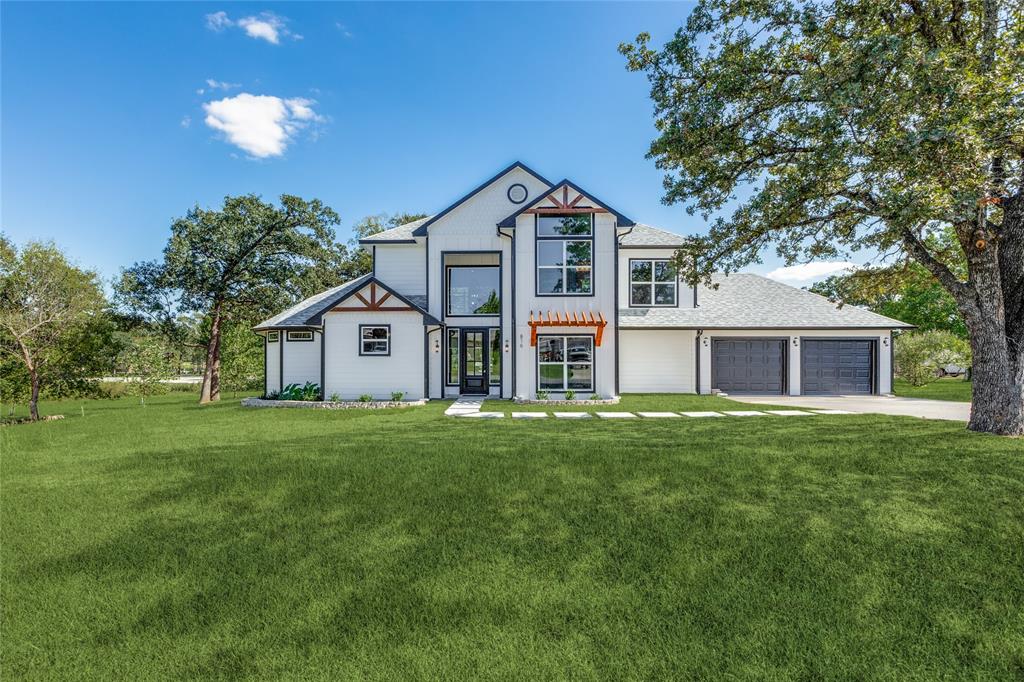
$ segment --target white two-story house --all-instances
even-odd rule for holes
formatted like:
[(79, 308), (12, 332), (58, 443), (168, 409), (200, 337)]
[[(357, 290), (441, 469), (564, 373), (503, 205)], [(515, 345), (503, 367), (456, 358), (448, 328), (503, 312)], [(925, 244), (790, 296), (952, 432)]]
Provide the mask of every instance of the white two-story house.
[(399, 390), (406, 399), (452, 397), (464, 394), (532, 398), (541, 390), (556, 398), (571, 390), (580, 398), (630, 393), (886, 394), (892, 387), (892, 331), (910, 325), (851, 306), (839, 308), (822, 297), (753, 274), (715, 277), (714, 286), (688, 287), (678, 280), (670, 260), (682, 241), (679, 235), (637, 223), (569, 179), (552, 183), (523, 164), (516, 162), (433, 216), (373, 235), (360, 243), (373, 255), (373, 272), (310, 298), (255, 327), (265, 340), (265, 390), (270, 394), (292, 383), (316, 382), (325, 398), (387, 397)]

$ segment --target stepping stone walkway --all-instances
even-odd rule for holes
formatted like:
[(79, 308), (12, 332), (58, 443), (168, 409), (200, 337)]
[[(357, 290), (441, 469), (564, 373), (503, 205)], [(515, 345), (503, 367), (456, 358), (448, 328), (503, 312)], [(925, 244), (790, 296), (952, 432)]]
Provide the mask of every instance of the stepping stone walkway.
[[(636, 419), (638, 415), (647, 419), (688, 417), (695, 418), (707, 418), (731, 416), (738, 417), (767, 416), (771, 415), (788, 416), (842, 415), (859, 413), (843, 410), (831, 409), (809, 411), (799, 410), (724, 410), (720, 412), (710, 411), (666, 412), (595, 412), (596, 416), (602, 419)], [(460, 397), (445, 411), (445, 415), (481, 419), (500, 419), (505, 417), (505, 412), (482, 412), (481, 408), (485, 398), (481, 397)], [(592, 419), (592, 414), (588, 412), (552, 412), (553, 416), (558, 419)], [(547, 412), (512, 412), (510, 416), (514, 419), (544, 419), (548, 417)]]

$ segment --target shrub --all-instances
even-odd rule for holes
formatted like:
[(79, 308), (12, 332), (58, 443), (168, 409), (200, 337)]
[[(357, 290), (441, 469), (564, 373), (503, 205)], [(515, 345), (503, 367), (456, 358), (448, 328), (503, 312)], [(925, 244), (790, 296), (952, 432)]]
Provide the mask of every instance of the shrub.
[(280, 393), (278, 399), (283, 400), (314, 401), (319, 399), (320, 392), (319, 385), (311, 382), (306, 382), (304, 385), (292, 384), (287, 385)]
[(359, 396), (359, 402), (367, 403), (372, 401), (373, 400), (373, 396), (369, 394), (363, 394)]
[(595, 393), (588, 398), (593, 401), (598, 401), (602, 400), (601, 396), (599, 394)]
[(267, 393), (264, 397), (264, 399), (269, 400), (276, 400), (280, 399), (280, 393), (277, 391), (272, 391)]
[(576, 396), (576, 394), (575, 390), (569, 390), (565, 391), (565, 396), (564, 396), (566, 400), (574, 400)]
[(395, 402), (401, 402), (404, 396), (404, 392), (400, 391), (395, 391), (391, 393), (391, 400)]
[(546, 390), (537, 390), (536, 396), (538, 400), (547, 400), (549, 397), (549, 392)]
[(938, 376), (940, 367), (951, 364), (969, 366), (971, 362), (971, 353), (969, 343), (944, 330), (930, 330), (921, 332), (901, 334), (896, 341), (894, 349), (895, 373), (912, 385), (919, 386), (927, 384)]
[(331, 394), (330, 399), (331, 402), (341, 402), (341, 396), (337, 393), (336, 392)]

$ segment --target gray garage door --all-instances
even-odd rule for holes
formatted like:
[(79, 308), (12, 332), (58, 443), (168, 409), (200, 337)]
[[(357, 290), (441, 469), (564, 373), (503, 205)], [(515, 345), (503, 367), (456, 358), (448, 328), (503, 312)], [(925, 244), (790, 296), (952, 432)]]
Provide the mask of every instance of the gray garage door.
[(824, 340), (803, 338), (802, 342), (801, 361), (801, 375), (802, 393), (810, 395), (841, 394), (871, 394), (873, 390), (873, 361), (875, 340), (854, 339)]
[(784, 353), (785, 341), (776, 339), (753, 339), (713, 339), (712, 356), (712, 388), (731, 394), (748, 393), (773, 394), (782, 394), (784, 386)]

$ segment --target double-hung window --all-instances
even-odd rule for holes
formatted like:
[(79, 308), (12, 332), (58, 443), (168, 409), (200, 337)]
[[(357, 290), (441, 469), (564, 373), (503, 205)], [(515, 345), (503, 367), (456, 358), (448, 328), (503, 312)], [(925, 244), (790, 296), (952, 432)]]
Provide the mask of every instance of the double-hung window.
[(538, 337), (538, 389), (559, 392), (569, 390), (592, 391), (594, 386), (593, 367), (593, 336), (561, 336), (543, 335)]
[(363, 356), (385, 356), (390, 355), (390, 325), (360, 325), (359, 329), (360, 341), (359, 355)]
[(636, 307), (653, 306), (677, 306), (677, 301), (678, 278), (676, 268), (669, 259), (630, 259), (630, 305)]
[(575, 214), (566, 216), (538, 215), (536, 237), (537, 295), (591, 295), (593, 291), (593, 214)]

